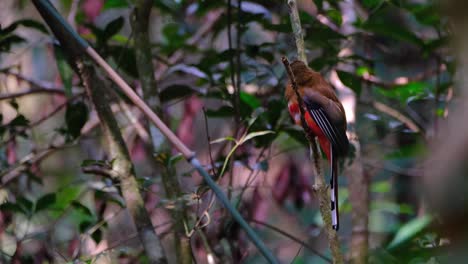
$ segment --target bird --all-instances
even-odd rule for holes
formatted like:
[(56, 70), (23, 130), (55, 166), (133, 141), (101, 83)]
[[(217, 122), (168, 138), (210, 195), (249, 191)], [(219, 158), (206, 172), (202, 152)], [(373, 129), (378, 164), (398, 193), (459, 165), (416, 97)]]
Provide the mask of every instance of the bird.
[[(285, 92), (285, 98), (288, 104), (288, 111), (295, 124), (302, 126), (305, 132), (309, 134), (308, 138), (313, 139), (317, 137), (321, 148), (325, 154), (329, 162), (331, 175), (330, 186), (332, 229), (339, 230), (338, 193), (338, 162), (340, 158), (346, 157), (349, 149), (349, 141), (346, 134), (347, 124), (344, 108), (331, 85), (327, 82), (321, 74), (313, 70), (300, 60), (296, 60), (290, 64), (291, 68), (297, 87), (297, 93), (294, 91), (291, 81), (288, 82)], [(304, 123), (302, 123), (300, 106), (304, 111)], [(298, 93), (302, 100), (298, 98), (297, 94)], [(298, 105), (302, 102), (302, 106)]]

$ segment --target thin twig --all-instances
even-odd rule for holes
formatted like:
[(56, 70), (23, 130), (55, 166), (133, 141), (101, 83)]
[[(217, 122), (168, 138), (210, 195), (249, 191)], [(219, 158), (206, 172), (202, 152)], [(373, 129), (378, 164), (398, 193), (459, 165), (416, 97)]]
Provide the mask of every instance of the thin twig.
[(287, 3), (289, 7), (290, 16), (291, 24), (295, 38), (298, 55), (298, 59), (302, 61), (307, 65), (307, 59), (305, 51), (304, 41), (304, 37), (300, 19), (296, 1), (294, 0), (288, 0)]
[(5, 94), (1, 94), (0, 97), (0, 101), (3, 100), (13, 99), (16, 98), (33, 94), (43, 93), (48, 94), (57, 94), (63, 96), (65, 95), (64, 90), (60, 89), (51, 89), (35, 88), (31, 88), (26, 90), (18, 92)]
[(375, 109), (392, 117), (396, 119), (404, 124), (411, 130), (416, 133), (420, 132), (424, 133), (416, 123), (408, 117), (404, 115), (397, 110), (383, 103), (375, 101), (374, 102), (373, 100), (372, 105)]

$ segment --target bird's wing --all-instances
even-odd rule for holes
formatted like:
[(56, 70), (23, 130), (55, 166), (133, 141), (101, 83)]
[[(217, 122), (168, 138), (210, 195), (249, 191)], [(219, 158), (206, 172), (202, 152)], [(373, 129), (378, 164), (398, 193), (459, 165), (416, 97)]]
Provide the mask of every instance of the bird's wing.
[(345, 131), (336, 126), (334, 122), (330, 118), (328, 114), (327, 116), (326, 109), (320, 104), (315, 102), (307, 97), (303, 97), (304, 103), (307, 110), (318, 126), (323, 132), (335, 150), (340, 154), (346, 154), (349, 146), (349, 142)]

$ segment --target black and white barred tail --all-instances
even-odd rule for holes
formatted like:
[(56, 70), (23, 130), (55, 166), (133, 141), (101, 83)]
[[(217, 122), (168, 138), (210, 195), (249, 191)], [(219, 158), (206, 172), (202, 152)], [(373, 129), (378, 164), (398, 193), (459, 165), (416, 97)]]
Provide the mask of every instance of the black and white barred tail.
[(339, 228), (339, 221), (338, 200), (338, 173), (337, 169), (338, 165), (337, 159), (333, 152), (333, 148), (334, 147), (330, 146), (330, 152), (331, 156), (330, 165), (331, 170), (330, 189), (331, 210), (332, 226), (334, 230), (338, 230)]

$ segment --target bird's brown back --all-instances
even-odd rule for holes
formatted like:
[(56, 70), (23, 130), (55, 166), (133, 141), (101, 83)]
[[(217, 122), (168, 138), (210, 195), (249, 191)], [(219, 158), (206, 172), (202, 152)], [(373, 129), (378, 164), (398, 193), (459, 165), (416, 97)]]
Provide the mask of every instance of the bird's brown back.
[[(312, 89), (338, 104), (344, 114), (344, 109), (342, 105), (338, 99), (331, 85), (324, 79), (320, 73), (314, 71), (307, 66), (301, 61), (296, 60), (291, 64), (291, 68), (298, 87), (299, 94), (303, 97), (306, 89)], [(297, 103), (297, 98), (295, 93), (290, 82), (289, 82), (286, 88), (285, 95), (286, 100), (292, 103)]]

